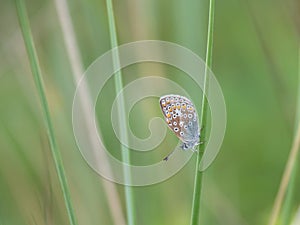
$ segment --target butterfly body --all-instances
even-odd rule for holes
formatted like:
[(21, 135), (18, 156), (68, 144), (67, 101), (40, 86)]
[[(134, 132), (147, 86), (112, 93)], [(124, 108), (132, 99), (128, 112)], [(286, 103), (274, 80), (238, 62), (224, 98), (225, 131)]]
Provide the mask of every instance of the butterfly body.
[(163, 113), (165, 120), (169, 127), (182, 142), (181, 148), (184, 150), (189, 150), (196, 151), (195, 148), (198, 144), (199, 146), (200, 132), (198, 118), (197, 113), (195, 107), (191, 101), (187, 98), (179, 95), (174, 95), (166, 95), (161, 97), (159, 101), (161, 109)]

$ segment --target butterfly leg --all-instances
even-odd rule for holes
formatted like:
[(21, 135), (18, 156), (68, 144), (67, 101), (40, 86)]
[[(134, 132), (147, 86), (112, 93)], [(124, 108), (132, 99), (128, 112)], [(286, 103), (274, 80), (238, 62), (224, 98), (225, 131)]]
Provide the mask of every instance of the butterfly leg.
[(180, 146), (184, 151), (189, 149), (188, 145), (186, 143), (182, 143), (182, 145)]
[(206, 141), (202, 140), (203, 141), (200, 141), (196, 144), (200, 145), (204, 144)]
[(191, 149), (194, 154), (195, 152), (198, 153), (198, 149), (193, 148)]
[(175, 148), (162, 160), (167, 161), (170, 157), (174, 152), (175, 152), (176, 148)]

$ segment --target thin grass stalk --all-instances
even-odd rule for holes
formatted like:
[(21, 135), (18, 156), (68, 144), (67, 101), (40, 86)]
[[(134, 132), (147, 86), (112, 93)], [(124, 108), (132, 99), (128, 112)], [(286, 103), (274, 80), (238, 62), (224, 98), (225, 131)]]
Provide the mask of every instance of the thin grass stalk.
[[(289, 225), (290, 223), (293, 199), (295, 193), (296, 179), (298, 173), (297, 173), (299, 166), (299, 159), (297, 158), (294, 165), (288, 187), (284, 204), (283, 203), (282, 209), (281, 224), (284, 225)], [(295, 134), (297, 131), (297, 124), (299, 123), (300, 119), (300, 46), (299, 44), (298, 57), (298, 91), (296, 107), (295, 125)]]
[[(63, 35), (64, 42), (66, 47), (68, 57), (70, 61), (74, 82), (77, 87), (80, 81), (84, 82), (84, 80), (81, 81), (82, 76), (84, 72), (83, 66), (82, 59), (76, 38), (70, 14), (68, 5), (66, 0), (55, 0), (55, 4)], [(122, 210), (121, 205), (121, 201), (118, 193), (115, 184), (102, 178), (102, 184), (104, 188), (105, 193), (108, 204), (114, 224), (125, 225), (125, 219)], [(88, 85), (87, 83), (82, 85), (83, 89), (79, 93), (80, 102), (83, 116), (82, 117), (85, 124), (87, 131), (92, 130), (94, 125), (89, 118), (93, 118), (92, 104)], [(91, 133), (89, 136), (89, 140), (93, 153), (96, 158), (100, 158), (105, 160), (106, 155), (102, 153), (104, 151), (99, 151), (97, 143), (98, 141), (98, 135)], [(110, 168), (111, 167), (107, 167), (107, 173), (113, 174)]]
[[(117, 35), (115, 23), (113, 7), (112, 0), (106, 0), (107, 9), (109, 26), (110, 37), (111, 47), (116, 49), (113, 53), (113, 64), (115, 68), (120, 68), (120, 62), (119, 55), (117, 47), (118, 47)], [(132, 186), (126, 185), (124, 186), (125, 192), (125, 199), (127, 219), (127, 225), (135, 225), (135, 217), (134, 200), (133, 191)], [(126, 132), (126, 122), (127, 120), (125, 111), (125, 107), (124, 96), (122, 95), (118, 104), (118, 119), (120, 126), (120, 132), (121, 140), (128, 140), (128, 135)], [(114, 79), (116, 95), (120, 93), (123, 88), (122, 74), (120, 69), (115, 73)], [(125, 146), (121, 144), (121, 150), (122, 160), (124, 164), (130, 165), (130, 154), (129, 150)], [(123, 170), (125, 182), (128, 184), (131, 183), (131, 172), (128, 167), (124, 166)]]
[[(213, 39), (213, 32), (214, 18), (215, 4), (215, 0), (210, 0), (209, 7), (209, 15), (208, 26), (207, 39), (206, 58), (206, 62), (204, 78), (204, 86), (202, 98), (202, 104), (200, 118), (200, 124), (203, 129), (201, 133), (200, 142), (204, 143), (206, 132), (205, 126), (207, 121), (207, 111), (208, 103), (206, 98), (206, 94), (208, 89), (208, 80), (209, 70), (212, 66), (212, 61)], [(201, 144), (199, 147), (199, 151), (197, 155), (195, 173), (194, 184), (193, 199), (192, 206), (191, 221), (190, 225), (195, 225), (199, 224), (200, 206), (201, 197), (202, 181), (202, 173), (199, 169), (200, 162), (204, 151), (205, 144)]]
[(285, 169), (280, 185), (275, 201), (273, 207), (269, 222), (269, 225), (275, 225), (281, 209), (284, 197), (286, 193), (287, 187), (290, 181), (292, 172), (294, 167), (297, 160), (296, 160), (299, 149), (300, 143), (300, 123), (298, 123), (298, 126), (296, 135), (294, 139), (293, 143), (289, 156)]
[(297, 163), (295, 161), (295, 164), (292, 170), (291, 177), (288, 185), (285, 199), (282, 206), (281, 220), (280, 224), (283, 225), (289, 225), (292, 217), (292, 206), (295, 189), (296, 183), (296, 179), (298, 167)]
[[(280, 185), (273, 207), (272, 213), (270, 217), (269, 224), (270, 225), (275, 225), (281, 209), (285, 195), (286, 195), (288, 185), (292, 185), (294, 181), (296, 174), (295, 168), (298, 167), (297, 162), (298, 162), (297, 157), (299, 151), (300, 143), (300, 123), (298, 123), (297, 133), (293, 142), (292, 148), (286, 165), (284, 173), (282, 177)], [(286, 205), (285, 207), (290, 208), (291, 200)], [(287, 209), (285, 213), (290, 213)]]
[(299, 225), (300, 223), (300, 206), (299, 206), (295, 214), (292, 222), (291, 225)]
[(25, 5), (23, 0), (16, 0), (17, 11), (18, 13), (19, 22), (22, 32), (24, 41), (29, 59), (30, 64), (33, 76), (42, 108), (47, 132), (50, 144), (50, 147), (56, 170), (59, 179), (69, 220), (71, 225), (77, 225), (77, 221), (74, 210), (72, 205), (70, 193), (64, 169), (63, 163), (57, 144), (55, 137), (48, 104), (42, 79), (42, 76), (37, 55), (34, 44), (29, 23), (28, 15), (27, 14)]
[[(288, 218), (286, 214), (290, 212), (292, 201), (291, 194), (293, 193), (287, 194), (287, 187), (289, 186), (293, 187), (295, 182), (296, 176), (296, 168), (298, 168), (298, 160), (297, 160), (300, 144), (300, 122), (299, 115), (296, 115), (296, 126), (295, 135), (292, 146), (285, 169), (280, 185), (273, 207), (271, 215), (269, 221), (269, 225), (275, 225), (281, 209), (282, 207), (283, 213), (283, 222), (287, 224)], [(300, 102), (300, 48), (299, 51), (299, 67), (298, 76), (299, 74), (298, 83), (298, 92), (297, 107), (297, 111), (299, 114)], [(283, 206), (283, 201), (285, 196), (287, 196), (287, 201)]]

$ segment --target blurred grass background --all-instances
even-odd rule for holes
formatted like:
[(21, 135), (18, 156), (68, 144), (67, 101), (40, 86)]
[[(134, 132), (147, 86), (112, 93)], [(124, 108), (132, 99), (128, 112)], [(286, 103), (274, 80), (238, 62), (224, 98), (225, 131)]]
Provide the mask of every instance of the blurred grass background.
[[(249, 1), (230, 0), (216, 2), (214, 35), (213, 70), (223, 90), (226, 101), (228, 117), (226, 134), (221, 151), (211, 167), (205, 173), (202, 193), (201, 224), (243, 225), (267, 224), (292, 141), (295, 123), (298, 78), (299, 20), (300, 4), (297, 0)], [(14, 1), (2, 0), (0, 4), (0, 57), (0, 225), (39, 224), (69, 224), (42, 119), (41, 110), (20, 31)], [(90, 169), (77, 149), (72, 131), (71, 118), (72, 101), (75, 90), (71, 68), (64, 43), (61, 29), (53, 1), (28, 0), (26, 2), (35, 44), (40, 62), (56, 135), (62, 155), (79, 224), (114, 224), (102, 183), (102, 178)], [(114, 1), (114, 5), (119, 44), (146, 39), (158, 39), (177, 43), (190, 49), (203, 58), (205, 54), (208, 1), (157, 1), (136, 0), (132, 1)], [(134, 188), (137, 224), (188, 224), (190, 217), (195, 160), (195, 156), (179, 173), (164, 182), (150, 186)], [(85, 69), (98, 57), (110, 49), (108, 25), (105, 1), (68, 1), (71, 16)], [(135, 66), (124, 69), (123, 73), (125, 85), (142, 76), (154, 75), (166, 77), (175, 81), (190, 91), (195, 100), (199, 93), (189, 79), (183, 78), (174, 68), (148, 63), (142, 69)], [(112, 78), (98, 98), (97, 110), (100, 127), (106, 132), (103, 138), (108, 147), (115, 147), (119, 145), (107, 119), (115, 93)], [(152, 116), (161, 116), (156, 99), (149, 98), (135, 107), (131, 116), (132, 129), (140, 137), (148, 137), (147, 123)], [(138, 153), (133, 154), (135, 164), (158, 161), (167, 153), (166, 145), (176, 145), (176, 139), (169, 131), (165, 143), (147, 157)], [(290, 216), (291, 218), (300, 204), (299, 179), (296, 180)], [(122, 203), (124, 203), (123, 186), (117, 185)], [(137, 116), (141, 112), (147, 112), (143, 118)]]

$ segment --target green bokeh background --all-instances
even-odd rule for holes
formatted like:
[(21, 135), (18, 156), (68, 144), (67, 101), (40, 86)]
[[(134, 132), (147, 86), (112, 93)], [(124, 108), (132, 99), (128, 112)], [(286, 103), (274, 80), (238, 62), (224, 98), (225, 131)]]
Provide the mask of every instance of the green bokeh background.
[[(222, 88), (226, 102), (228, 116), (226, 133), (222, 148), (217, 158), (204, 175), (201, 206), (201, 224), (240, 225), (267, 224), (282, 175), (292, 143), (297, 115), (298, 70), (300, 21), (299, 17), (300, 5), (297, 0), (265, 0), (261, 1), (229, 0), (216, 2), (213, 55), (213, 70)], [(68, 219), (50, 151), (40, 104), (34, 84), (17, 18), (16, 9), (13, 1), (1, 0), (0, 5), (0, 202), (0, 225), (39, 224), (68, 224)], [(48, 0), (26, 0), (33, 35), (41, 67), (55, 130), (70, 186), (72, 198), (79, 223), (87, 225), (113, 224), (101, 178), (86, 163), (77, 149), (72, 131), (71, 118), (72, 101), (75, 90), (71, 69), (54, 3)], [(119, 44), (140, 40), (152, 39), (174, 42), (190, 49), (201, 57), (205, 59), (208, 1), (156, 0), (114, 1), (115, 13)], [(191, 209), (195, 160), (194, 156), (191, 161), (177, 174), (164, 182), (150, 186), (134, 188), (137, 224), (189, 224)], [(67, 1), (85, 69), (98, 57), (110, 49), (109, 33), (105, 1)], [(201, 95), (192, 82), (173, 68), (146, 62), (143, 69), (133, 66), (123, 70), (124, 84), (144, 76), (155, 75), (174, 80), (188, 90), (195, 99)], [(110, 148), (117, 149), (118, 143), (109, 122), (110, 108), (115, 95), (113, 78), (106, 85), (97, 102), (97, 113), (104, 141)], [(149, 135), (148, 122), (153, 116), (161, 116), (156, 98), (149, 98), (144, 100), (133, 109), (130, 121), (133, 131), (143, 139)], [(133, 161), (137, 164), (159, 161), (168, 151), (166, 147), (176, 145), (176, 137), (168, 132), (164, 143), (152, 153), (133, 153)], [(297, 176), (288, 217), (293, 216), (300, 204), (299, 181)], [(125, 214), (123, 185), (116, 185), (120, 195), (123, 210)]]

